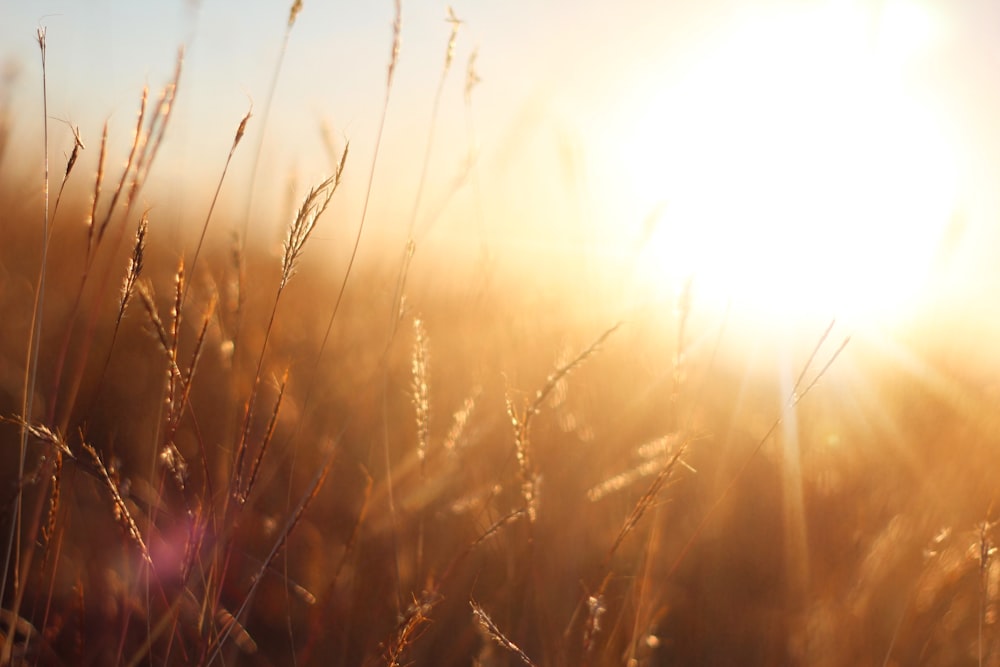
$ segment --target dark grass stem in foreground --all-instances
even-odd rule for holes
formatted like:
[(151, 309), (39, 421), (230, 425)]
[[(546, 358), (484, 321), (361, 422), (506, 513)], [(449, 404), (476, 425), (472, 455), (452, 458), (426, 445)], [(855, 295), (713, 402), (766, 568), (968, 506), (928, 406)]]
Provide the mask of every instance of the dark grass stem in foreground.
[[(14, 618), (18, 617), (23, 594), (20, 553), (21, 549), (20, 538), (22, 526), (23, 492), (28, 433), (27, 423), (32, 419), (42, 322), (42, 317), (50, 235), (49, 201), (48, 114), (46, 55), (46, 28), (39, 28), (36, 34), (40, 51), (42, 74), (44, 170), (43, 177), (43, 222), (42, 243), (39, 273), (35, 288), (22, 398), (22, 417), (24, 424), (21, 428), (18, 456), (17, 494), (14, 501), (13, 518), (5, 549), (4, 564), (0, 586), (0, 606), (4, 601), (13, 558), (13, 577), (14, 601), (11, 611)], [(0, 664), (7, 664), (10, 660), (13, 641), (6, 641), (0, 649)], [(29, 556), (23, 577), (28, 577), (30, 566)], [(34, 545), (29, 541), (29, 550)], [(71, 168), (71, 164), (67, 169), (67, 176)]]

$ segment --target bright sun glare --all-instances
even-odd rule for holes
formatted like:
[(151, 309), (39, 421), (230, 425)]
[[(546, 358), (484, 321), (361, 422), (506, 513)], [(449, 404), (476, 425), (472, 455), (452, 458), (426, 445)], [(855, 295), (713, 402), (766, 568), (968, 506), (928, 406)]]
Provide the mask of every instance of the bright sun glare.
[(930, 47), (939, 29), (929, 11), (909, 2), (888, 0), (877, 5), (839, 2), (744, 17), (705, 49), (683, 76), (666, 85), (650, 77), (641, 86), (641, 113), (631, 100), (627, 135), (615, 160), (627, 174), (630, 201), (644, 209), (639, 275), (645, 283), (672, 289), (682, 280), (694, 279), (700, 298), (719, 302), (733, 300), (763, 316), (835, 315), (861, 318), (889, 313), (915, 301), (932, 265), (938, 242), (955, 204), (956, 160), (942, 124), (907, 80), (908, 67)]

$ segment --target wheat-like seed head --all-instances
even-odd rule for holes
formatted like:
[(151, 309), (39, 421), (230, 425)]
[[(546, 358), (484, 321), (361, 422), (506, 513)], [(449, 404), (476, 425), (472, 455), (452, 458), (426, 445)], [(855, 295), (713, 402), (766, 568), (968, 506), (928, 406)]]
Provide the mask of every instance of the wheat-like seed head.
[(115, 326), (120, 324), (135, 289), (136, 282), (142, 273), (147, 229), (148, 229), (148, 216), (145, 212), (141, 218), (137, 229), (133, 251), (129, 261), (127, 271), (123, 283), (120, 298), (118, 313)]
[(452, 425), (447, 434), (443, 443), (443, 449), (447, 452), (454, 452), (460, 445), (464, 437), (467, 426), (472, 413), (475, 408), (478, 397), (482, 390), (482, 386), (476, 386), (470, 396), (465, 399), (461, 408), (454, 413), (452, 417)]
[(402, 12), (402, 5), (401, 0), (395, 0), (395, 13), (393, 23), (393, 36), (390, 61), (388, 67), (387, 86), (391, 87), (400, 52), (401, 44)]
[(445, 20), (450, 24), (451, 30), (447, 45), (445, 62), (444, 69), (446, 72), (450, 67), (454, 57), (455, 48), (459, 29), (463, 22), (456, 16), (452, 7), (448, 5), (447, 10), (447, 16)]
[(478, 58), (478, 50), (473, 50), (469, 57), (467, 64), (465, 85), (464, 92), (466, 104), (471, 103), (471, 94), (476, 85), (481, 82), (476, 67), (476, 62)]
[(104, 482), (112, 496), (115, 508), (115, 516), (128, 536), (138, 547), (144, 560), (151, 567), (153, 563), (150, 554), (142, 535), (123, 498), (116, 483), (112, 478), (106, 466), (94, 447), (85, 441), (82, 446), (91, 456), (99, 471)]
[(470, 600), (470, 605), (472, 609), (473, 615), (480, 628), (495, 642), (500, 646), (513, 654), (525, 664), (529, 667), (534, 667), (534, 664), (521, 648), (508, 638), (504, 634), (480, 605), (473, 600)]
[(414, 345), (411, 363), (412, 381), (411, 389), (412, 393), (412, 401), (416, 412), (417, 434), (417, 453), (422, 471), (425, 462), (429, 440), (429, 426), (430, 416), (428, 371), (429, 353), (426, 331), (421, 318), (414, 318)]
[(159, 316), (155, 303), (155, 299), (152, 286), (148, 281), (139, 281), (137, 287), (140, 298), (146, 311), (154, 332), (162, 350), (169, 354), (170, 346), (169, 338), (167, 330)]
[(304, 248), (318, 221), (329, 205), (333, 196), (340, 184), (348, 153), (346, 145), (335, 173), (309, 191), (289, 228), (283, 247), (282, 269), (279, 289), (283, 289), (294, 274), (296, 267)]
[(64, 174), (63, 181), (65, 181), (69, 176), (78, 158), (79, 151), (85, 149), (78, 126), (70, 126), (72, 132), (74, 137), (74, 146), (68, 159)]
[(108, 121), (105, 120), (103, 127), (93, 194), (92, 193), (91, 209), (89, 215), (87, 224), (88, 236), (88, 258), (92, 251), (95, 240), (94, 234), (97, 206), (100, 198), (101, 188), (103, 182), (106, 157), (107, 153), (108, 131)]
[(302, 0), (294, 0), (294, 1), (290, 9), (289, 14), (287, 25), (288, 29), (292, 28), (296, 20), (298, 15), (301, 11), (303, 7), (303, 3)]

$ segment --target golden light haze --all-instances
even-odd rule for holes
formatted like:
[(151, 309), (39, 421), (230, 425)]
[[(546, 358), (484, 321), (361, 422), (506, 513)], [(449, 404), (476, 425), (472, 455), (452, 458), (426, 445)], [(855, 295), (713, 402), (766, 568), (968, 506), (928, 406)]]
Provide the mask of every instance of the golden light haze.
[[(690, 279), (700, 303), (717, 311), (733, 303), (766, 319), (839, 316), (862, 321), (907, 315), (929, 290), (963, 289), (989, 267), (980, 250), (996, 239), (997, 198), (987, 186), (999, 172), (986, 110), (1000, 105), (985, 96), (974, 60), (992, 46), (981, 32), (991, 9), (943, 7), (916, 0), (826, 2), (576, 3), (453, 5), (461, 24), (450, 69), (441, 77), (449, 34), (446, 7), (403, 3), (402, 44), (361, 255), (367, 261), (396, 261), (412, 220), (417, 246), (414, 267), (441, 271), (440, 252), (449, 256), (448, 270), (477, 269), (485, 256), (498, 271), (533, 272), (529, 284), (558, 283), (606, 293), (628, 308), (668, 300)], [(221, 196), (221, 210), (243, 218), (252, 191), (251, 224), (260, 239), (276, 246), (296, 201), (332, 169), (328, 140), (336, 152), (349, 140), (352, 149), (335, 221), (318, 233), (332, 265), (342, 264), (360, 217), (375, 143), (391, 43), (392, 2), (339, 10), (306, 3), (291, 32), (269, 118), (264, 119), (270, 82), (281, 51), (287, 8), (234, 10), (205, 3), (181, 3), (169, 9), (84, 10), (57, 2), (39, 17), (19, 8), (3, 30), (21, 74), (8, 90), (18, 131), (12, 143), (22, 165), (34, 166), (38, 132), (36, 58), (29, 38), (39, 21), (50, 25), (51, 116), (78, 126), (91, 149), (81, 159), (93, 169), (101, 123), (111, 118), (113, 157), (128, 145), (142, 81), (154, 89), (168, 79), (177, 45), (187, 49), (176, 112), (146, 196), (155, 213), (173, 220), (202, 219), (237, 124), (252, 102), (254, 114)], [(53, 159), (69, 144), (69, 124), (54, 122)], [(257, 180), (250, 186), (257, 143), (262, 143)], [(467, 91), (468, 67), (480, 81)]]
[[(8, 500), (0, 518), (0, 664), (16, 654), (32, 664), (497, 664), (515, 658), (538, 667), (682, 664), (990, 664), (1000, 653), (1000, 579), (997, 464), (1000, 390), (1000, 122), (1000, 4), (995, 0), (454, 0), (120, 3), (47, 0), (0, 9), (0, 115), (0, 485)], [(84, 146), (63, 194), (67, 159), (78, 133)]]

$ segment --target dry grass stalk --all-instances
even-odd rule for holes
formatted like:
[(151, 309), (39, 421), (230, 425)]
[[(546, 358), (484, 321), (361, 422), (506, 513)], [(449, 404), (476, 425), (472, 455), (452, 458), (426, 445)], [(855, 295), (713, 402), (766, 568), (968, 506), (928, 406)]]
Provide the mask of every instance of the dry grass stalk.
[(146, 235), (148, 228), (148, 216), (145, 212), (140, 220), (137, 230), (132, 252), (122, 286), (118, 312), (112, 337), (115, 338), (127, 307), (133, 295), (136, 283), (142, 272), (144, 259)]
[(342, 179), (349, 148), (345, 148), (335, 173), (309, 191), (290, 225), (284, 242), (281, 272), (278, 288), (267, 325), (264, 332), (264, 338), (258, 358), (250, 395), (245, 406), (240, 437), (235, 452), (231, 484), (234, 499), (239, 505), (244, 502), (250, 490), (243, 482), (243, 469), (255, 408), (264, 359), (283, 293), (294, 273), (305, 247), (319, 219), (327, 209)]
[(653, 481), (631, 510), (603, 559), (601, 567), (602, 577), (596, 591), (580, 600), (564, 632), (564, 639), (569, 637), (584, 606), (588, 609), (584, 624), (583, 635), (583, 646), (585, 655), (589, 656), (595, 647), (596, 636), (601, 631), (600, 618), (607, 611), (604, 605), (605, 595), (612, 578), (612, 562), (615, 555), (627, 537), (636, 527), (644, 515), (656, 502), (662, 489), (670, 478), (676, 465), (681, 462), (681, 458), (687, 447), (687, 441), (683, 441), (665, 464), (657, 462), (661, 467)]
[[(586, 493), (587, 499), (592, 502), (596, 502), (614, 493), (621, 491), (640, 479), (658, 474), (665, 467), (671, 464), (670, 459), (678, 446), (685, 447), (689, 444), (689, 439), (684, 438), (678, 434), (670, 434), (648, 441), (636, 448), (636, 453), (642, 458), (642, 462), (622, 472), (612, 476), (591, 487)], [(691, 472), (698, 472), (681, 458), (678, 463), (686, 468)]]
[[(46, 31), (41, 27), (35, 32), (40, 51), (42, 76), (44, 174), (43, 178), (43, 235), (38, 279), (35, 286), (22, 395), (21, 416), (27, 422), (33, 418), (41, 330), (51, 225), (49, 206), (49, 158), (47, 90)], [(19, 614), (24, 591), (21, 585), (22, 579), (21, 535), (23, 504), (23, 487), (19, 484), (14, 503), (11, 523), (3, 558), (3, 569), (0, 573), (0, 601), (5, 599), (8, 576), (13, 568), (14, 599), (12, 609), (15, 616)], [(21, 428), (18, 455), (18, 481), (23, 480), (26, 464), (28, 431), (26, 427)], [(0, 649), (0, 665), (10, 661), (12, 642), (6, 642)], [(29, 529), (32, 533), (37, 534), (41, 510), (41, 499), (36, 507), (36, 519)], [(25, 574), (29, 571), (32, 555), (31, 547), (34, 537), (28, 540), (29, 548), (25, 558)]]
[(245, 250), (249, 229), (250, 212), (253, 208), (254, 198), (261, 159), (263, 145), (271, 108), (291, 34), (294, 25), (303, 5), (301, 0), (292, 0), (282, 42), (269, 85), (263, 112), (260, 131), (255, 148), (251, 174), (243, 217), (243, 224), (240, 236), (241, 252)]
[(159, 343), (161, 350), (169, 355), (170, 347), (170, 338), (167, 330), (159, 316), (154, 297), (152, 285), (146, 282), (138, 282), (138, 293), (147, 314), (154, 333)]
[[(612, 494), (627, 488), (640, 479), (658, 474), (673, 464), (672, 458), (665, 461), (663, 458), (657, 457), (645, 461), (623, 472), (606, 479), (587, 490), (586, 495), (589, 501), (596, 502)], [(680, 464), (693, 471), (694, 470), (680, 459)]]
[(172, 441), (167, 441), (160, 449), (158, 457), (160, 463), (166, 468), (178, 489), (183, 491), (186, 487), (188, 476), (188, 466), (186, 461), (180, 451)]
[(978, 528), (978, 534), (979, 596), (979, 612), (977, 616), (978, 631), (977, 642), (978, 663), (980, 667), (984, 664), (986, 649), (984, 641), (984, 628), (987, 622), (987, 612), (989, 601), (989, 592), (990, 564), (998, 550), (991, 535), (996, 523), (988, 521), (981, 521)]
[(220, 632), (231, 635), (234, 642), (242, 652), (249, 654), (253, 654), (257, 652), (258, 648), (256, 643), (243, 625), (226, 609), (220, 608), (216, 613), (215, 620)]
[(467, 105), (471, 102), (472, 91), (481, 81), (476, 68), (476, 64), (478, 57), (478, 50), (473, 50), (470, 55), (467, 63), (465, 84), (464, 91), (465, 100)]
[(116, 519), (122, 527), (126, 534), (136, 545), (139, 549), (144, 561), (152, 567), (153, 563), (147, 546), (135, 521), (132, 516), (124, 499), (121, 495), (119, 488), (95, 448), (87, 442), (82, 442), (83, 449), (89, 453), (99, 472), (103, 481), (111, 494), (114, 505), (114, 514)]
[(312, 657), (315, 653), (317, 645), (328, 631), (325, 621), (338, 596), (337, 588), (341, 573), (354, 553), (368, 511), (374, 479), (362, 465), (358, 467), (365, 481), (360, 507), (340, 556), (331, 572), (328, 586), (321, 596), (318, 605), (311, 614), (307, 641), (295, 659), (301, 664), (313, 664)]
[[(64, 173), (53, 208), (51, 218), (54, 222), (63, 193), (69, 177), (78, 158), (79, 151), (85, 149), (78, 126), (69, 125), (74, 139), (74, 145), (69, 156)], [(52, 224), (48, 226), (47, 235), (51, 235)]]
[(809, 384), (802, 387), (809, 370), (823, 345), (835, 326), (836, 320), (832, 320), (818, 340), (793, 387), (790, 395), (781, 411), (744, 461), (742, 465), (727, 485), (704, 514), (675, 560), (669, 571), (670, 576), (675, 573), (695, 542), (707, 525), (709, 520), (723, 503), (749, 468), (750, 464), (766, 443), (783, 423), (786, 415), (804, 399), (825, 375), (850, 341), (850, 336), (846, 337)]
[(443, 442), (443, 449), (447, 452), (454, 452), (461, 444), (465, 435), (465, 431), (472, 413), (475, 408), (478, 397), (482, 391), (482, 386), (476, 386), (471, 394), (464, 401), (462, 407), (453, 414), (451, 426)]
[(507, 638), (484, 610), (474, 601), (470, 599), (470, 605), (472, 609), (473, 615), (480, 628), (497, 644), (514, 655), (522, 662), (529, 667), (535, 667), (535, 665), (531, 660), (514, 642)]
[[(428, 175), (441, 99), (452, 61), (459, 28), (462, 23), (455, 15), (453, 10), (449, 5), (446, 20), (452, 29), (447, 43), (444, 65), (433, 102), (430, 123), (420, 176), (407, 229), (407, 239), (400, 264), (400, 271), (393, 299), (393, 311), (401, 311), (401, 305), (408, 273), (416, 247), (414, 234)], [(399, 23), (401, 19), (399, 12), (400, 8), (397, 2), (397, 22), (394, 26), (394, 58), (398, 57)], [(395, 322), (390, 327), (390, 340), (395, 332)], [(392, 75), (390, 68), (390, 83)]]
[(586, 602), (588, 612), (587, 619), (585, 624), (583, 645), (585, 654), (589, 656), (596, 646), (596, 638), (602, 629), (601, 620), (603, 616), (607, 611), (603, 594), (589, 595)]
[(189, 401), (191, 391), (196, 370), (202, 354), (209, 327), (214, 318), (217, 299), (214, 293), (202, 318), (202, 323), (194, 345), (190, 360), (181, 378), (181, 383), (177, 398), (173, 403), (173, 409), (168, 416), (165, 438), (168, 441), (172, 440)]
[(530, 419), (533, 415), (538, 413), (545, 400), (558, 384), (591, 356), (596, 353), (607, 339), (621, 327), (620, 321), (605, 331), (589, 346), (569, 362), (561, 366), (548, 376), (544, 385), (536, 392), (536, 396), (525, 412), (525, 418)]
[(77, 160), (79, 150), (85, 149), (78, 126), (70, 126), (74, 137), (74, 146), (70, 156), (67, 161), (67, 165), (64, 174), (63, 187)]
[(411, 396), (416, 415), (417, 435), (417, 453), (423, 475), (429, 442), (430, 416), (428, 365), (429, 361), (429, 351), (426, 331), (420, 318), (414, 318), (414, 345), (411, 363), (412, 380), (411, 389)]
[(305, 244), (311, 235), (317, 222), (329, 205), (335, 192), (340, 184), (346, 162), (348, 150), (346, 146), (341, 159), (334, 174), (310, 190), (296, 214), (283, 243), (283, 252), (281, 276), (279, 289), (283, 289), (294, 274), (296, 266), (301, 257)]
[(142, 150), (139, 155), (128, 196), (126, 200), (126, 211), (130, 210), (136, 196), (144, 184), (163, 139), (168, 123), (171, 118), (183, 64), (184, 55), (183, 48), (178, 51), (173, 79), (162, 90), (154, 113), (151, 119), (142, 144)]
[(511, 512), (497, 520), (490, 526), (478, 537), (470, 545), (470, 549), (478, 546), (497, 534), (500, 530), (507, 526), (524, 517), (526, 513), (522, 508)]
[[(175, 293), (170, 330), (166, 328), (158, 314), (151, 287), (144, 283), (139, 283), (139, 294), (161, 349), (165, 354), (168, 361), (165, 398), (166, 410), (166, 427), (164, 433), (164, 444), (159, 454), (159, 460), (167, 467), (180, 490), (185, 487), (187, 475), (187, 465), (182, 455), (172, 442), (189, 399), (194, 374), (201, 352), (211, 313), (204, 319), (187, 372), (182, 374), (178, 366), (178, 356), (180, 321), (180, 308), (184, 290), (183, 260), (175, 277)], [(214, 308), (214, 301), (210, 308)]]
[(245, 133), (248, 122), (252, 115), (252, 102), (250, 108), (240, 122), (238, 126), (230, 149), (210, 204), (208, 212), (200, 234), (190, 266), (190, 271), (193, 276), (202, 247), (207, 233), (208, 227), (220, 194), (221, 189), (236, 149), (240, 143)]
[(681, 456), (685, 453), (687, 446), (687, 441), (680, 444), (676, 451), (662, 468), (628, 515), (605, 558), (606, 567), (609, 566), (611, 560), (626, 537), (634, 529), (648, 509), (653, 506), (663, 487), (670, 478), (676, 465), (681, 461)]
[(392, 87), (395, 70), (398, 63), (401, 46), (402, 14), (402, 4), (401, 0), (394, 0), (395, 13), (392, 25), (393, 33), (390, 59), (387, 72), (387, 89)]
[(55, 430), (41, 423), (31, 423), (19, 417), (10, 418), (0, 417), (0, 421), (11, 423), (25, 430), (29, 436), (37, 440), (42, 443), (52, 446), (54, 450), (58, 451), (71, 458), (75, 458), (65, 439), (58, 430)]
[[(92, 244), (94, 252), (100, 246), (113, 216), (120, 196), (125, 187), (144, 141), (143, 125), (145, 122), (148, 104), (149, 91), (148, 86), (143, 88), (136, 125), (130, 150), (125, 166), (112, 194), (107, 210), (101, 222), (97, 226), (97, 231)], [(95, 199), (94, 208), (97, 206), (95, 192)]]
[(104, 173), (106, 161), (109, 124), (106, 119), (103, 125), (101, 143), (99, 153), (97, 169), (91, 203), (91, 207), (87, 224), (87, 257), (89, 258), (93, 252), (96, 241), (95, 234), (94, 234), (97, 210), (104, 178)]
[(404, 619), (399, 625), (396, 635), (389, 644), (385, 657), (386, 667), (402, 667), (402, 659), (406, 649), (420, 637), (430, 620), (429, 614), (438, 601), (435, 594), (427, 594), (421, 600), (414, 597), (406, 612)]
[(49, 495), (49, 508), (46, 521), (42, 528), (41, 534), (43, 539), (43, 544), (47, 546), (55, 534), (57, 526), (57, 519), (60, 505), (61, 491), (61, 478), (63, 466), (63, 451), (57, 448), (54, 453), (53, 469), (51, 477), (51, 485)]
[(128, 263), (119, 298), (119, 304), (110, 342), (101, 371), (98, 377), (97, 386), (93, 393), (86, 414), (90, 412), (100, 393), (120, 331), (120, 327), (126, 310), (134, 295), (137, 282), (141, 276), (144, 260), (146, 237), (148, 229), (148, 212), (142, 215), (138, 226), (131, 256)]
[(223, 336), (222, 350), (223, 356), (231, 366), (236, 360), (235, 355), (239, 334), (239, 323), (242, 317), (246, 293), (243, 288), (246, 281), (246, 267), (241, 238), (235, 229), (230, 232), (228, 259), (226, 263), (226, 273), (227, 277), (224, 282), (222, 292), (224, 300), (225, 311), (232, 314), (235, 325), (228, 336)]
[(185, 278), (183, 258), (180, 258), (174, 281), (174, 298), (170, 314), (169, 346), (167, 353), (169, 360), (167, 392), (166, 397), (167, 414), (171, 415), (179, 411), (176, 406), (177, 400), (178, 387), (181, 380), (181, 375), (178, 365), (183, 299), (185, 288)]
[(240, 495), (240, 502), (245, 504), (254, 486), (266, 451), (273, 438), (277, 425), (283, 399), (288, 380), (289, 371), (286, 369), (279, 385), (278, 394), (273, 408), (266, 431), (253, 462), (243, 490)]
[[(51, 447), (51, 453), (42, 456), (40, 466), (29, 475), (23, 475), (18, 481), (18, 488), (22, 490), (24, 486), (42, 481), (43, 474), (49, 475), (52, 486), (49, 491), (47, 519), (41, 528), (42, 543), (46, 548), (57, 527), (56, 522), (61, 494), (61, 476), (64, 457), (75, 458), (62, 435), (41, 423), (30, 423), (20, 418), (8, 418), (0, 417), (0, 421), (10, 423), (17, 426), (31, 438)], [(52, 463), (51, 467), (46, 465), (51, 457)]]
[[(292, 511), (278, 537), (267, 556), (261, 563), (256, 573), (252, 578), (252, 582), (242, 604), (233, 616), (238, 621), (248, 609), (255, 594), (257, 587), (265, 574), (271, 567), (275, 559), (284, 547), (308, 508), (320, 492), (331, 469), (335, 456), (335, 449), (331, 444), (327, 444), (328, 453), (322, 466), (318, 469), (309, 486), (303, 494), (296, 508)], [(212, 664), (218, 656), (223, 645), (229, 637), (234, 627), (232, 623), (227, 629), (223, 630), (220, 634), (207, 648), (208, 659), (205, 664)]]
[(506, 408), (513, 427), (515, 449), (521, 486), (521, 492), (524, 503), (524, 508), (530, 523), (534, 523), (537, 518), (538, 504), (537, 492), (538, 476), (534, 469), (529, 443), (528, 422), (527, 418), (519, 414), (511, 398), (506, 396)]
[(447, 46), (444, 66), (445, 72), (449, 69), (453, 60), (459, 28), (464, 23), (456, 16), (452, 7), (448, 5), (446, 21), (450, 26), (451, 30)]
[[(139, 294), (160, 347), (167, 359), (165, 402), (166, 408), (166, 425), (163, 437), (163, 443), (157, 458), (166, 468), (179, 489), (185, 490), (188, 473), (187, 462), (172, 441), (188, 401), (195, 369), (201, 352), (209, 320), (205, 320), (197, 340), (186, 374), (182, 374), (178, 366), (178, 355), (181, 320), (181, 302), (184, 291), (184, 280), (183, 259), (181, 259), (175, 278), (174, 298), (169, 330), (163, 323), (158, 314), (151, 286), (145, 283), (138, 283)], [(135, 266), (141, 265), (141, 252), (138, 261), (134, 252), (127, 282)], [(106, 371), (114, 342), (114, 338), (103, 367)], [(131, 281), (134, 287), (137, 275)], [(118, 325), (117, 321), (114, 329), (117, 334)], [(215, 308), (213, 299), (210, 309)], [(137, 240), (137, 249), (140, 244)], [(121, 309), (118, 322), (121, 318)]]
[(289, 12), (288, 24), (287, 28), (291, 29), (296, 21), (298, 15), (301, 11), (303, 7), (303, 3), (302, 0), (294, 0)]
[[(145, 132), (143, 128), (147, 113), (148, 89), (144, 87), (136, 129), (129, 155), (102, 222), (97, 227), (97, 235), (93, 236), (93, 226), (88, 233), (88, 252), (69, 321), (72, 325), (81, 309), (84, 291), (89, 280), (95, 256), (113, 217), (123, 191), (128, 190), (122, 220), (128, 220), (135, 198), (140, 191), (156, 155), (172, 112), (183, 61), (183, 50), (178, 56), (173, 80), (163, 89), (156, 109)], [(90, 307), (86, 310), (88, 317), (81, 340), (75, 347), (80, 353), (63, 402), (63, 413), (57, 423), (67, 426), (78, 395), (101, 313), (100, 300), (107, 291), (112, 269), (110, 262), (103, 270)], [(56, 422), (57, 399), (61, 392), (66, 359), (69, 352), (73, 326), (67, 326), (57, 355), (48, 420)], [(119, 225), (111, 249), (112, 254), (117, 252), (124, 235), (124, 225)]]
[(566, 364), (561, 366), (548, 376), (544, 385), (537, 391), (533, 400), (520, 411), (514, 404), (510, 396), (506, 396), (506, 406), (514, 431), (514, 442), (520, 477), (522, 494), (529, 521), (533, 524), (537, 517), (538, 503), (538, 475), (533, 465), (530, 441), (530, 428), (533, 417), (539, 413), (545, 400), (563, 379), (597, 351), (610, 335), (621, 326), (619, 322), (604, 332), (587, 348)]
[[(345, 273), (341, 282), (320, 350), (321, 357), (338, 311), (347, 285), (353, 270), (365, 225), (374, 182), (374, 177), (378, 161), (389, 106), (395, 69), (398, 61), (401, 41), (402, 17), (402, 9), (401, 0), (395, 0), (395, 15), (393, 23), (393, 37), (384, 98), (378, 128), (375, 139), (375, 145), (370, 165), (360, 219)], [(395, 314), (392, 312), (390, 326), (390, 342), (395, 330)], [(393, 308), (397, 304), (393, 300)]]
[[(103, 181), (108, 129), (109, 124), (105, 121), (88, 231), (88, 243), (87, 254), (70, 321), (74, 320), (81, 306), (84, 289), (88, 281), (96, 253), (102, 242), (113, 218), (121, 195), (127, 189), (128, 193), (123, 219), (129, 218), (133, 201), (140, 190), (155, 157), (172, 110), (184, 54), (180, 52), (173, 79), (162, 91), (155, 111), (151, 118), (147, 129), (143, 129), (147, 116), (149, 89), (145, 87), (142, 93), (137, 121), (130, 150), (125, 166), (113, 192), (106, 213), (99, 224), (95, 224), (97, 208)], [(71, 328), (67, 329), (56, 366), (54, 386), (55, 392), (59, 391), (66, 354), (68, 350)], [(77, 373), (68, 403), (70, 408), (76, 395), (86, 359), (86, 353), (79, 360)], [(91, 340), (100, 309), (95, 306), (90, 309), (91, 316), (88, 322), (85, 340)], [(102, 280), (102, 288), (94, 295), (96, 300), (101, 293), (111, 271), (109, 266)], [(119, 247), (124, 230), (120, 226), (117, 238), (113, 244), (115, 251)]]

